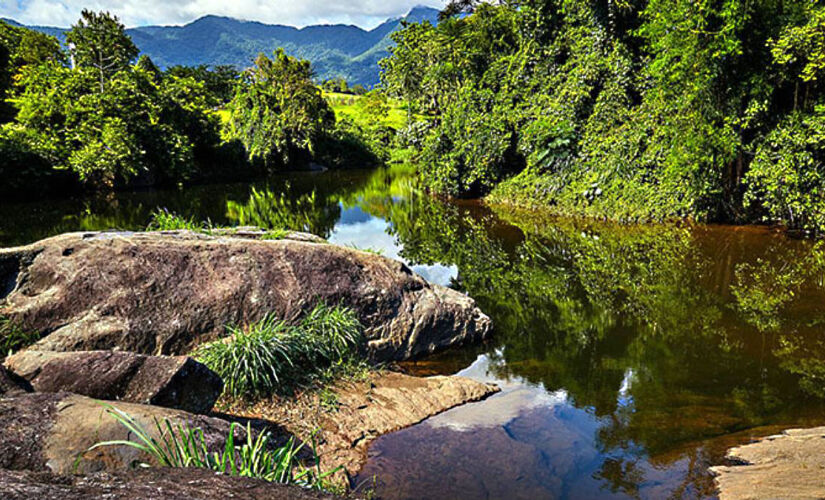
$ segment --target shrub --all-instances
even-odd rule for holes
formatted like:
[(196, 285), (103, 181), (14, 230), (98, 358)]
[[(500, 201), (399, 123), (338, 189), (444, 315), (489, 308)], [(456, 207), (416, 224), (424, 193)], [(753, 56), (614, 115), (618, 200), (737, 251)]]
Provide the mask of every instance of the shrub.
[[(284, 445), (277, 447), (269, 446), (270, 434), (264, 431), (254, 437), (249, 423), (245, 430), (247, 441), (240, 446), (235, 445), (234, 434), (240, 426), (234, 421), (230, 426), (223, 451), (210, 453), (207, 447), (202, 429), (174, 425), (167, 419), (155, 420), (158, 439), (127, 413), (105, 403), (100, 403), (106, 408), (106, 412), (137, 437), (137, 441), (121, 440), (100, 442), (91, 447), (89, 451), (102, 447), (122, 445), (133, 447), (150, 455), (160, 466), (206, 468), (230, 475), (263, 479), (272, 482), (299, 485), (312, 488), (321, 489), (326, 478), (338, 471), (340, 467), (324, 473), (320, 470), (320, 461), (315, 448), (314, 435), (312, 442), (312, 456), (313, 468), (306, 468), (297, 456), (305, 445), (296, 446), (294, 436)], [(148, 468), (148, 463), (139, 465)]]
[(362, 328), (353, 311), (343, 307), (320, 304), (313, 308), (298, 324), (289, 324), (270, 315), (257, 322), (241, 327), (227, 327), (230, 337), (198, 347), (195, 356), (224, 379), (226, 393), (235, 397), (262, 396), (279, 393), (284, 394), (296, 387), (319, 379), (331, 368), (344, 365), (353, 359), (362, 340)]

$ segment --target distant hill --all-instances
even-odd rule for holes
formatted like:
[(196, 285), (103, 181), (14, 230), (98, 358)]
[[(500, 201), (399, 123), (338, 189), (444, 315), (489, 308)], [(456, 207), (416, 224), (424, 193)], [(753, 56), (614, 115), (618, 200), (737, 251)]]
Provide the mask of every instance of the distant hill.
[[(388, 55), (387, 48), (391, 43), (388, 36), (400, 27), (401, 21), (436, 23), (439, 10), (427, 7), (415, 7), (406, 16), (388, 20), (370, 31), (351, 25), (316, 25), (299, 28), (282, 25), (271, 25), (216, 16), (206, 16), (183, 26), (151, 26), (132, 28), (127, 31), (141, 51), (149, 56), (160, 68), (175, 65), (233, 65), (239, 68), (248, 67), (259, 52), (269, 54), (280, 46), (289, 54), (311, 61), (318, 80), (342, 76), (351, 84), (375, 85), (379, 80), (378, 61)], [(58, 37), (62, 42), (65, 29), (39, 26), (27, 27)], [(21, 25), (12, 20), (5, 20), (16, 25)]]

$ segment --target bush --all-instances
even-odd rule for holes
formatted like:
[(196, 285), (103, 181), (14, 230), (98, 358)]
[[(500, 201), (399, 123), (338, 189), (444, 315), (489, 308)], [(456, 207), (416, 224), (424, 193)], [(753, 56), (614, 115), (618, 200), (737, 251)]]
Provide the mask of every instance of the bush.
[(316, 306), (298, 324), (289, 324), (270, 315), (257, 322), (241, 327), (227, 327), (230, 337), (198, 347), (194, 356), (221, 376), (225, 383), (225, 392), (234, 397), (257, 397), (275, 394), (285, 394), (299, 386), (317, 380), (330, 368), (340, 367), (354, 359), (362, 342), (362, 326), (352, 310), (339, 306), (331, 307), (322, 303)]

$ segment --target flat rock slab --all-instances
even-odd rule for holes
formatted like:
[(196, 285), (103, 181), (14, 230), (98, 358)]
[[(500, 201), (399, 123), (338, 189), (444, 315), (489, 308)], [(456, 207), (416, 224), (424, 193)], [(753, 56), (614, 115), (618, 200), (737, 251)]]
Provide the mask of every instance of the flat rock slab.
[(793, 500), (825, 498), (825, 427), (807, 429), (792, 429), (728, 451), (727, 458), (738, 465), (712, 467), (711, 471), (715, 474), (721, 500), (753, 500), (782, 499)]
[[(44, 471), (60, 474), (83, 473), (126, 469), (138, 463), (152, 463), (151, 457), (130, 446), (109, 446), (87, 451), (92, 446), (103, 441), (138, 439), (105, 410), (99, 401), (82, 396), (65, 393), (30, 393), (11, 397), (0, 397), (0, 469)], [(224, 420), (159, 407), (110, 401), (112, 406), (128, 414), (155, 438), (160, 437), (155, 424), (156, 420), (162, 423), (167, 419), (174, 426), (179, 425), (202, 428), (209, 450), (222, 451), (230, 425)]]
[(394, 372), (374, 373), (367, 381), (342, 383), (334, 388), (335, 401), (325, 409), (321, 406), (317, 394), (305, 395), (293, 400), (265, 400), (251, 406), (244, 404), (230, 410), (232, 414), (275, 421), (304, 440), (308, 440), (314, 431), (321, 429), (319, 451), (325, 471), (341, 465), (351, 474), (357, 473), (366, 461), (367, 448), (372, 441), (382, 435), (411, 426), (439, 413), (463, 404), (483, 399), (501, 390), (496, 386), (457, 376), (415, 377)]
[(429, 283), (400, 262), (370, 253), (324, 243), (292, 239), (265, 241), (242, 235), (209, 235), (186, 232), (140, 233), (70, 233), (43, 240), (28, 246), (0, 250), (0, 313), (22, 327), (45, 335), (34, 348), (41, 351), (120, 350), (149, 354), (187, 354), (195, 345), (218, 338), (227, 326), (253, 322), (271, 313), (282, 319), (296, 318), (320, 301), (352, 307), (365, 327), (369, 351), (375, 360), (403, 360), (486, 337), (492, 327), (491, 320), (478, 309), (472, 299), (456, 291)]
[(336, 498), (331, 495), (298, 487), (271, 483), (262, 480), (221, 475), (205, 469), (183, 468), (150, 468), (107, 473), (96, 473), (85, 476), (75, 475), (57, 475), (41, 472), (0, 470), (0, 491), (4, 500), (85, 500), (89, 499), (130, 500), (225, 500), (229, 499), (262, 500), (323, 500)]
[(69, 392), (103, 400), (115, 400), (173, 408), (195, 413), (208, 413), (222, 392), (223, 383), (220, 377), (204, 365), (188, 357), (148, 356), (128, 352), (96, 351), (64, 352), (24, 350), (7, 358), (4, 366), (10, 371), (28, 381), (36, 392)]

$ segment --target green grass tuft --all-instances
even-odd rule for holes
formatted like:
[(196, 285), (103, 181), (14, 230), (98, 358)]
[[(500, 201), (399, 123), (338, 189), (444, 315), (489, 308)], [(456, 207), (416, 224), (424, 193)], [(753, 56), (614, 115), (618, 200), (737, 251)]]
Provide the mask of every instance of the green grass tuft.
[[(136, 440), (119, 440), (100, 442), (91, 447), (88, 451), (107, 446), (128, 446), (143, 451), (153, 458), (159, 466), (205, 468), (233, 476), (251, 477), (284, 484), (293, 484), (321, 490), (327, 483), (326, 478), (338, 471), (340, 467), (328, 472), (322, 472), (313, 434), (312, 439), (312, 467), (308, 468), (300, 460), (298, 455), (305, 445), (296, 446), (294, 436), (285, 445), (274, 447), (269, 445), (270, 434), (262, 431), (254, 438), (250, 424), (245, 428), (246, 442), (239, 446), (235, 445), (234, 435), (241, 425), (233, 422), (230, 426), (223, 452), (209, 453), (202, 428), (174, 425), (167, 419), (155, 420), (158, 439), (127, 413), (106, 403), (101, 403), (108, 413), (135, 436)], [(148, 468), (148, 463), (139, 465)]]
[(210, 232), (211, 228), (211, 224), (207, 223), (196, 223), (193, 218), (185, 218), (166, 209), (162, 208), (154, 211), (151, 215), (151, 220), (147, 228), (148, 231), (163, 231), (188, 230), (198, 232)]
[(225, 392), (234, 397), (262, 397), (274, 394), (288, 394), (293, 390), (329, 376), (329, 372), (349, 366), (357, 358), (358, 350), (363, 341), (362, 326), (352, 310), (339, 306), (331, 307), (322, 303), (313, 308), (299, 323), (293, 324), (268, 316), (257, 322), (243, 327), (228, 327), (228, 338), (200, 346), (194, 353), (195, 357), (221, 376), (225, 383)]
[(261, 236), (261, 240), (280, 240), (285, 238), (289, 235), (290, 231), (285, 229), (274, 229), (268, 231), (263, 235)]
[(27, 347), (38, 341), (41, 337), (39, 332), (26, 330), (19, 325), (8, 318), (4, 317), (0, 317), (0, 357), (10, 355), (19, 350)]

